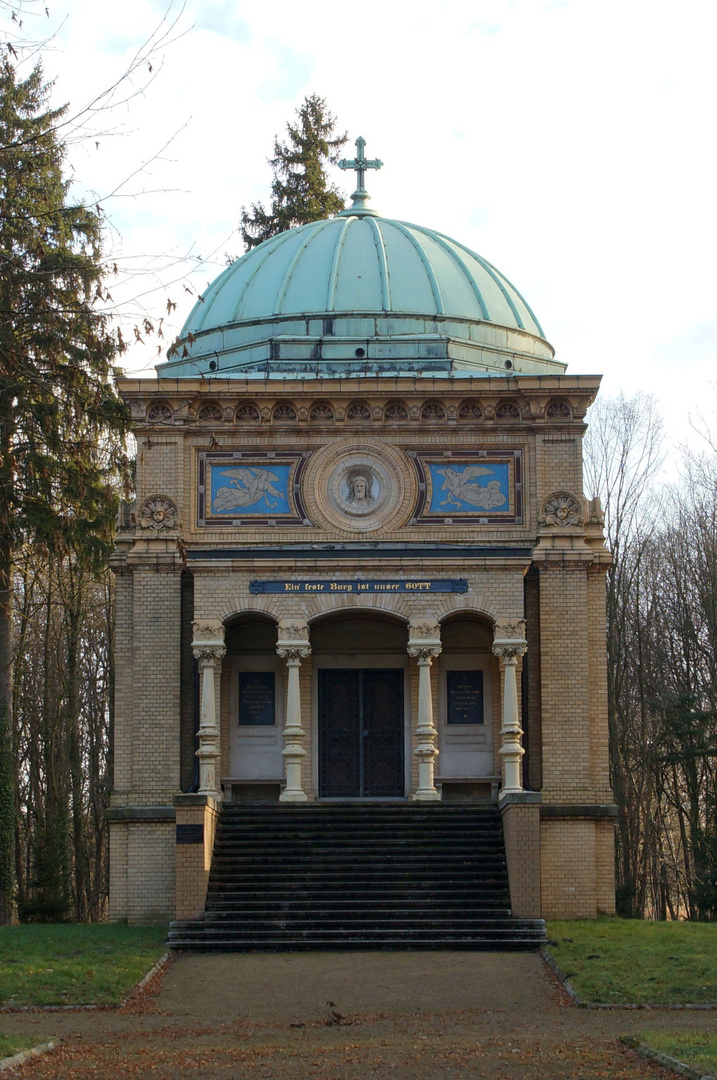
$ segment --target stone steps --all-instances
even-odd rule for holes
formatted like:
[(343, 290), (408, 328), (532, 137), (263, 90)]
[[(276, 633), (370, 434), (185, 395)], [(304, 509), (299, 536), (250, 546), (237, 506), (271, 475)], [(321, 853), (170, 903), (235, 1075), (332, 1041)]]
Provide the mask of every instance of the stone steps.
[(204, 919), (171, 923), (169, 943), (173, 948), (229, 951), (323, 949), (519, 949), (538, 947), (546, 939), (543, 920), (512, 920), (501, 821), (495, 806), (463, 806), (363, 803), (278, 806), (235, 804), (225, 805), (219, 822)]

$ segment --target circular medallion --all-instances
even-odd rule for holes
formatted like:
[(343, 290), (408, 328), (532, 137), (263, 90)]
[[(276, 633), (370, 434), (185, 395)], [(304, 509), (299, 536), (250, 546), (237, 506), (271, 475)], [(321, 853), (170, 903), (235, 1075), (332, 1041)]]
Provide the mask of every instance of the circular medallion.
[(310, 518), (317, 524), (353, 531), (367, 531), (395, 527), (405, 514), (406, 478), (410, 473), (399, 451), (384, 444), (363, 442), (331, 444), (322, 448), (312, 459), (305, 474), (304, 494)]

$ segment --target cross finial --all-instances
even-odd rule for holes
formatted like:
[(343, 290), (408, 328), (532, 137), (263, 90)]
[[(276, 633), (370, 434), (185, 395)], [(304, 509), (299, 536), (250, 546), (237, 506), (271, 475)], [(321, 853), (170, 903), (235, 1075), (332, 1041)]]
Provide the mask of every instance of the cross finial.
[(338, 166), (343, 170), (349, 169), (357, 171), (357, 188), (351, 197), (354, 200), (349, 212), (355, 212), (359, 210), (368, 210), (367, 203), (370, 198), (364, 186), (366, 169), (380, 169), (384, 163), (378, 159), (366, 159), (365, 154), (366, 140), (362, 137), (358, 137), (355, 142), (356, 148), (356, 157), (352, 159), (343, 159), (338, 162)]

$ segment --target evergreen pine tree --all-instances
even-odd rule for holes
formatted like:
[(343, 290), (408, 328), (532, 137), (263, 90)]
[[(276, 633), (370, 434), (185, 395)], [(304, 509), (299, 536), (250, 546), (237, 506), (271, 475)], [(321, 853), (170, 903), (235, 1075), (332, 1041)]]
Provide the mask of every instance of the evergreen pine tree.
[(297, 123), (287, 123), (288, 142), (281, 143), (275, 138), (273, 158), (268, 159), (274, 173), (271, 207), (267, 212), (262, 203), (252, 203), (250, 213), (242, 206), (241, 235), (247, 250), (256, 246), (277, 233), (310, 222), (333, 216), (345, 207), (345, 198), (335, 186), (329, 184), (326, 172), (326, 163), (336, 164), (341, 149), (347, 140), (347, 133), (335, 135), (336, 119), (327, 109), (325, 99), (314, 94), (306, 97), (301, 107), (297, 111)]
[(12, 916), (15, 814), (12, 709), (12, 663), (13, 559), (20, 545), (29, 543), (99, 564), (110, 550), (116, 509), (117, 478), (126, 468), (122, 436), (127, 428), (126, 411), (112, 383), (116, 344), (105, 314), (97, 307), (103, 296), (103, 274), (100, 249), (101, 213), (73, 200), (63, 170), (65, 150), (58, 132), (65, 110), (48, 108), (48, 91), (39, 64), (25, 80), (19, 80), (10, 62), (0, 64), (0, 923)]

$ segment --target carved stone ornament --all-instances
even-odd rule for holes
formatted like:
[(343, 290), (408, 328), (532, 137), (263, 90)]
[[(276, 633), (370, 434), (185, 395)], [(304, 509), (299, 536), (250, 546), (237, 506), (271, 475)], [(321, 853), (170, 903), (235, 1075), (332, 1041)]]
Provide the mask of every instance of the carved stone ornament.
[(596, 497), (591, 500), (584, 499), (585, 516), (588, 526), (602, 530), (605, 524), (605, 520), (600, 498)]
[(410, 622), (410, 636), (412, 641), (415, 639), (440, 639), (440, 633), (439, 624), (434, 620), (426, 620), (419, 623)]
[(514, 622), (508, 622), (495, 626), (494, 637), (496, 641), (521, 641), (525, 640), (526, 626), (525, 620), (518, 620)]
[(137, 525), (141, 528), (157, 531), (169, 530), (178, 528), (179, 523), (177, 506), (171, 499), (162, 495), (152, 495), (143, 499), (136, 510)]
[(225, 629), (222, 623), (217, 620), (204, 620), (194, 621), (192, 625), (193, 632), (192, 649), (194, 657), (200, 661), (200, 667), (209, 662), (213, 662), (222, 658), (227, 651), (224, 643)]
[(279, 623), (276, 651), (279, 657), (286, 660), (289, 665), (298, 663), (311, 654), (311, 646), (308, 639), (309, 635), (309, 628), (305, 621), (298, 619), (282, 619)]
[(298, 620), (287, 619), (280, 621), (278, 634), (279, 640), (284, 641), (289, 640), (306, 641), (308, 638), (308, 626), (305, 622)]
[(421, 663), (430, 665), (432, 659), (438, 657), (442, 651), (442, 647), (439, 642), (419, 641), (409, 642), (407, 650), (409, 656), (417, 659), (420, 665)]
[(494, 626), (494, 639), (492, 647), (493, 653), (505, 663), (512, 664), (517, 663), (517, 659), (523, 656), (527, 650), (526, 631), (526, 625), (525, 620), (517, 620), (513, 622), (507, 622)]
[(348, 471), (337, 488), (335, 495), (335, 500), (341, 510), (351, 517), (357, 517), (369, 514), (375, 510), (381, 495), (381, 479), (369, 464), (359, 466)]
[(527, 650), (527, 642), (523, 641), (517, 641), (495, 640), (492, 647), (493, 654), (501, 659), (506, 663), (517, 662), (517, 659), (523, 656)]
[(298, 664), (310, 655), (311, 651), (311, 647), (308, 642), (292, 644), (279, 642), (276, 651), (279, 657), (286, 660), (288, 665), (294, 664)]
[(548, 496), (543, 505), (543, 509), (539, 519), (539, 524), (544, 527), (556, 527), (560, 528), (583, 525), (583, 512), (580, 500), (570, 492), (558, 491)]
[(325, 446), (312, 457), (304, 476), (303, 493), (308, 516), (314, 525), (333, 530), (337, 528), (351, 532), (366, 532), (394, 526), (407, 516), (406, 482), (411, 474), (402, 452), (380, 442), (339, 440)]
[(202, 669), (208, 666), (213, 666), (216, 661), (222, 659), (226, 653), (226, 648), (224, 644), (216, 643), (218, 644), (203, 644), (199, 646), (193, 646), (192, 651), (194, 658), (198, 660)]
[(218, 620), (197, 620), (193, 622), (193, 641), (195, 644), (202, 643), (212, 643), (214, 642), (223, 643), (225, 635), (225, 629), (222, 623)]

